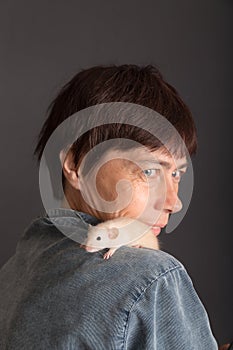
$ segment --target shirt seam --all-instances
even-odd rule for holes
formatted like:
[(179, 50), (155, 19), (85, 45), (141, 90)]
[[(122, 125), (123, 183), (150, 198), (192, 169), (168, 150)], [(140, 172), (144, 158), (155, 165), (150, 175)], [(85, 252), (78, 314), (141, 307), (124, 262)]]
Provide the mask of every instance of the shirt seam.
[(184, 270), (184, 267), (181, 265), (177, 265), (175, 266), (170, 268), (165, 271), (160, 273), (159, 275), (154, 278), (147, 284), (133, 303), (128, 312), (127, 317), (125, 322), (123, 340), (123, 350), (126, 349), (126, 342), (128, 333), (129, 325), (129, 321), (131, 313), (134, 307), (137, 303), (151, 286), (161, 278), (177, 269)]

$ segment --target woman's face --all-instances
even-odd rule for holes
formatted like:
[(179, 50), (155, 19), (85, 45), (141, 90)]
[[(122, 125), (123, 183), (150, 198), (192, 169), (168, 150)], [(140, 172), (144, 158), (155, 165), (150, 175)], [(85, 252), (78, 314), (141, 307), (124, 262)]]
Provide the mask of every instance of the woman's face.
[(79, 177), (80, 184), (80, 188), (85, 205), (83, 207), (86, 211), (102, 220), (106, 220), (118, 217), (127, 217), (136, 218), (149, 225), (154, 227), (154, 232), (157, 236), (160, 232), (160, 228), (167, 225), (170, 214), (177, 212), (183, 207), (178, 197), (179, 183), (183, 173), (187, 170), (186, 156), (180, 159), (175, 159), (167, 153), (162, 148), (152, 152), (143, 147), (123, 152), (112, 150), (105, 154), (101, 160), (101, 164), (96, 168), (90, 172), (89, 176), (85, 178)]

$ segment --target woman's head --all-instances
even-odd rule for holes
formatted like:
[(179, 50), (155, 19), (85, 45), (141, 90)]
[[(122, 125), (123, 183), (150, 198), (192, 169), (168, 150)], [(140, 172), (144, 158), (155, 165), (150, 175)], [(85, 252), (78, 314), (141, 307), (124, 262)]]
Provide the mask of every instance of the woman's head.
[[(132, 65), (110, 66), (98, 66), (83, 70), (73, 77), (62, 89), (49, 108), (49, 114), (40, 133), (38, 143), (34, 153), (40, 160), (47, 142), (53, 132), (62, 122), (75, 113), (91, 106), (111, 102), (124, 102), (132, 103), (147, 107), (159, 113), (173, 125), (183, 140), (190, 155), (195, 154), (197, 147), (196, 130), (191, 113), (174, 88), (164, 80), (158, 69), (151, 65), (143, 67)], [(135, 126), (118, 123), (114, 120), (113, 124), (101, 125), (86, 132), (74, 142), (68, 153), (63, 170), (63, 182), (65, 190), (73, 198), (78, 198), (79, 194), (77, 172), (81, 161), (89, 151), (105, 141), (116, 138), (130, 139), (145, 147), (155, 156), (169, 157), (172, 163), (172, 156), (165, 152), (165, 148), (148, 130)], [(100, 192), (105, 192), (106, 199), (113, 190), (112, 186), (116, 185), (115, 181), (110, 182), (111, 172), (106, 181), (106, 175), (109, 171), (108, 164), (112, 169), (124, 169), (123, 164), (113, 160), (103, 165), (102, 174), (98, 176), (99, 180)], [(173, 154), (177, 159), (185, 160), (185, 156), (182, 147), (178, 147)], [(81, 206), (80, 198), (76, 201), (72, 202), (76, 209), (90, 211), (88, 206)], [(118, 143), (119, 150), (133, 154), (134, 150), (122, 148)], [(77, 173), (68, 172), (69, 165)], [(140, 183), (134, 177), (134, 184)], [(105, 182), (100, 182), (100, 178), (105, 178)], [(126, 179), (129, 174), (124, 173)], [(58, 164), (60, 159), (58, 154)], [(120, 178), (124, 175), (120, 173)], [(104, 169), (108, 171), (103, 173)], [(126, 210), (123, 215), (127, 214)]]
[[(158, 112), (170, 122), (177, 130), (185, 142), (190, 155), (195, 154), (197, 149), (196, 128), (190, 111), (177, 92), (171, 85), (164, 80), (159, 70), (154, 66), (150, 65), (141, 67), (136, 65), (112, 65), (108, 66), (96, 66), (81, 71), (72, 78), (61, 90), (49, 107), (49, 113), (40, 133), (34, 153), (40, 162), (43, 151), (48, 140), (55, 129), (65, 120), (73, 114), (81, 110), (101, 103), (116, 102), (126, 102), (138, 104), (149, 108)], [(121, 126), (120, 129), (110, 125), (106, 128), (104, 124), (103, 127), (96, 128), (87, 133), (77, 141), (79, 152), (75, 152), (75, 147), (73, 148), (75, 157), (78, 158), (82, 152), (89, 148), (94, 147), (96, 143), (102, 142), (108, 137), (125, 137), (129, 132), (129, 126)], [(135, 130), (140, 143), (143, 138), (144, 131)], [(149, 147), (153, 142), (151, 135), (147, 135)]]

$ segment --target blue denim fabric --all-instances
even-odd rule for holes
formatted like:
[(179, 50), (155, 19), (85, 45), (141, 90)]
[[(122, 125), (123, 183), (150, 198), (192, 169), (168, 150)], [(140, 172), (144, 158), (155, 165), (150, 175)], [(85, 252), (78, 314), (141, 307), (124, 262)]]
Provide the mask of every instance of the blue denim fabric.
[[(109, 260), (102, 259), (106, 249), (91, 254), (78, 246), (80, 245), (63, 235), (45, 215), (31, 222), (19, 240), (15, 254), (0, 270), (1, 295), (0, 300), (0, 350), (72, 350), (76, 349), (117, 350), (123, 349), (132, 350), (142, 349), (171, 350), (217, 350), (217, 344), (212, 334), (207, 314), (183, 265), (176, 259), (167, 253), (150, 249), (138, 249), (122, 245)], [(87, 214), (67, 209), (55, 209), (50, 211), (50, 216), (63, 226), (87, 229), (89, 223), (93, 225), (98, 223), (97, 219)]]

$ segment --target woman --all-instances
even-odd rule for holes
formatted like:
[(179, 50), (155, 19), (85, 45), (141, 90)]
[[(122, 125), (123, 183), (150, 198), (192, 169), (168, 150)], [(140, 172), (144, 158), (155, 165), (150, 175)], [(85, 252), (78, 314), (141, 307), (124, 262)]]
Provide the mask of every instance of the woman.
[[(1, 349), (186, 349), (217, 349), (217, 344), (212, 333), (207, 314), (193, 287), (192, 283), (183, 265), (171, 255), (155, 249), (158, 234), (167, 224), (170, 215), (181, 210), (182, 204), (178, 194), (180, 180), (187, 168), (187, 156), (195, 154), (197, 146), (195, 125), (189, 110), (173, 87), (165, 82), (160, 72), (153, 66), (140, 67), (133, 65), (94, 67), (80, 72), (63, 88), (50, 107), (50, 113), (41, 131), (35, 153), (40, 161), (44, 154), (50, 169), (53, 188), (62, 204), (59, 208), (50, 208), (45, 215), (34, 220), (25, 231), (18, 244), (16, 254), (1, 270), (0, 279), (2, 287), (1, 310)], [(55, 129), (72, 115), (89, 107), (114, 102), (130, 103), (143, 106), (157, 112), (175, 128), (181, 137), (182, 143), (172, 130), (165, 145), (149, 131), (150, 123), (145, 117), (133, 115), (133, 124), (123, 123), (114, 116), (114, 122), (96, 126), (87, 130), (65, 151), (61, 146), (56, 154), (46, 154), (45, 149)], [(103, 259), (106, 248), (90, 254), (83, 248), (81, 238), (86, 237), (89, 225), (95, 226), (101, 222), (119, 217), (127, 217), (138, 219), (153, 228), (154, 234), (140, 236), (138, 248), (122, 245), (108, 261)], [(55, 157), (55, 166), (62, 168), (62, 190), (50, 164)], [(75, 239), (69, 239), (69, 232), (77, 234)]]

